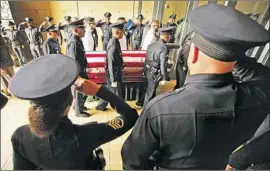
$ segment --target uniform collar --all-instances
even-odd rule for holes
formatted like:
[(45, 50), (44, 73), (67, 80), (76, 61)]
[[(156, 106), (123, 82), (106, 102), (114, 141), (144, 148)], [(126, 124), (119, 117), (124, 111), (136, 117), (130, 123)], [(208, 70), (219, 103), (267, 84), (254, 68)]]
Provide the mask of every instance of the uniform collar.
[(231, 73), (221, 74), (202, 74), (188, 75), (185, 82), (185, 86), (191, 84), (189, 85), (196, 84), (213, 85), (224, 85), (231, 84), (235, 81), (232, 73), (230, 72)]

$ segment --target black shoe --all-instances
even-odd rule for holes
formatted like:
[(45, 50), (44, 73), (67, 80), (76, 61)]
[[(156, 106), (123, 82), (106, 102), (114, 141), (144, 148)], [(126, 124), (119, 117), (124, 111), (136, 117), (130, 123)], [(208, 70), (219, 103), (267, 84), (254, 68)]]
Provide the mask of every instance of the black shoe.
[(102, 111), (106, 111), (107, 110), (106, 106), (105, 108), (101, 107), (97, 107), (94, 109)]
[(78, 113), (74, 114), (78, 117), (81, 117), (86, 118), (90, 117), (90, 114), (86, 112), (80, 112), (82, 113)]
[(84, 106), (83, 105), (83, 110), (88, 111), (88, 108)]
[(143, 104), (139, 102), (136, 102), (137, 107), (138, 106), (143, 107)]

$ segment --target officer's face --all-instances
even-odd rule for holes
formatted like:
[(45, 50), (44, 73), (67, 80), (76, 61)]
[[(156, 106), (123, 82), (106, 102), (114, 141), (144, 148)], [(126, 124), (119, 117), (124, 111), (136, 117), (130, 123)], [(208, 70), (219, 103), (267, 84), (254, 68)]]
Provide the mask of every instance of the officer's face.
[(57, 32), (55, 31), (53, 32), (49, 32), (49, 35), (56, 40), (57, 40), (58, 36)]
[(110, 17), (107, 17), (106, 20), (107, 23), (110, 22)]
[(175, 19), (172, 19), (172, 18), (168, 21), (171, 23), (175, 23)]
[(77, 33), (80, 38), (81, 38), (85, 36), (85, 29), (83, 28), (78, 28), (78, 29)]
[(152, 28), (155, 29), (153, 30), (157, 32), (159, 28), (159, 23), (152, 23)]
[(143, 20), (138, 19), (137, 22), (138, 24), (142, 24)]
[(165, 42), (169, 42), (171, 35), (167, 33), (165, 33), (161, 35), (161, 37)]
[(14, 30), (14, 25), (10, 25), (9, 28), (10, 30)]
[(28, 22), (27, 24), (28, 26), (32, 26), (33, 24), (33, 22)]

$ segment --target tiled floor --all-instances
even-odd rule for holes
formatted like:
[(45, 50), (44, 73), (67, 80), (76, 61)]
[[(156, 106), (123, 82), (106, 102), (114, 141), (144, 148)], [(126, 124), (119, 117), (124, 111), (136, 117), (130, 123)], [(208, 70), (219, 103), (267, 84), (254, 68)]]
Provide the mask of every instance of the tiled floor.
[[(28, 123), (27, 118), (27, 112), (29, 105), (28, 101), (23, 101), (15, 98), (11, 98), (5, 108), (1, 112), (1, 170), (10, 170), (13, 168), (12, 159), (12, 148), (10, 140), (12, 133), (20, 126)], [(122, 170), (122, 165), (120, 153), (121, 148), (123, 143), (127, 137), (130, 132), (129, 132), (124, 135), (113, 141), (102, 146), (104, 151), (107, 162), (106, 170)], [(100, 112), (93, 109), (97, 102), (87, 102), (86, 106), (91, 109), (89, 111), (93, 116), (89, 118), (78, 118), (74, 116), (73, 109), (70, 113), (69, 116), (73, 123), (81, 124), (92, 121), (104, 122), (116, 116), (112, 108), (105, 112)], [(160, 87), (159, 92), (171, 91), (176, 81), (172, 81), (168, 85)], [(136, 106), (134, 102), (128, 102), (131, 106), (138, 110), (139, 114), (142, 109)]]

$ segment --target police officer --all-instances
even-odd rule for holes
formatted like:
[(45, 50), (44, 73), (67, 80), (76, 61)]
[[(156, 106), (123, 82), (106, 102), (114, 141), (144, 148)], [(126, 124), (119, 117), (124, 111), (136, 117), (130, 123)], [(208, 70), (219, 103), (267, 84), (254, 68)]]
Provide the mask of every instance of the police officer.
[(69, 23), (71, 23), (71, 18), (73, 17), (69, 16), (65, 16), (64, 19), (66, 23), (63, 25), (62, 26), (60, 22), (59, 26), (59, 30), (62, 30), (63, 28), (65, 38), (64, 41), (67, 42), (68, 42), (69, 38), (72, 36), (72, 29), (70, 27)]
[[(18, 71), (11, 82), (10, 89), (13, 95), (24, 100), (29, 100), (31, 105), (28, 112), (29, 124), (19, 127), (13, 134), (11, 139), (13, 150), (13, 170), (59, 170), (64, 169), (95, 170), (101, 167), (94, 167), (93, 164), (99, 166), (93, 156), (93, 150), (100, 158), (100, 150), (94, 150), (99, 146), (121, 136), (133, 127), (138, 117), (136, 110), (132, 108), (123, 100), (105, 88), (90, 81), (80, 78), (75, 82), (80, 72), (79, 64), (74, 60), (66, 56), (59, 54), (54, 54), (39, 58), (30, 63)], [(82, 125), (73, 124), (69, 119), (68, 115), (72, 101), (71, 84), (75, 84), (76, 89), (87, 95), (97, 96), (104, 99), (110, 103), (113, 108), (121, 115), (105, 123), (89, 122)]]
[(172, 14), (169, 18), (169, 20), (166, 25), (167, 27), (170, 26), (174, 26), (175, 28), (172, 33), (171, 39), (170, 39), (169, 43), (174, 43), (175, 39), (175, 36), (174, 38), (177, 26), (176, 22), (175, 24), (176, 17), (177, 15), (176, 14)]
[[(51, 17), (45, 17), (45, 21), (39, 26), (39, 32), (43, 32), (46, 27), (45, 27), (46, 23), (48, 25), (47, 27), (53, 25), (52, 20), (53, 22), (53, 18)], [(60, 25), (59, 23), (57, 27), (58, 29), (58, 36), (57, 41), (58, 41), (61, 46), (63, 42), (63, 38), (61, 32), (59, 28), (60, 28), (59, 25)]]
[(96, 49), (98, 45), (98, 36), (95, 26), (95, 19), (91, 17), (88, 17), (84, 19), (84, 23), (86, 27), (85, 30), (86, 31), (85, 35), (82, 39), (83, 44), (86, 51), (96, 51)]
[(44, 42), (43, 47), (44, 53), (45, 55), (52, 54), (61, 54), (61, 48), (59, 42), (57, 41), (58, 35), (58, 31), (57, 26), (53, 25), (51, 25), (44, 29), (45, 32), (47, 32), (47, 40)]
[(103, 50), (106, 51), (109, 40), (112, 38), (112, 30), (110, 26), (112, 23), (110, 21), (111, 15), (112, 17), (111, 13), (107, 12), (104, 14), (105, 20), (105, 21), (100, 20), (96, 22), (96, 27), (100, 27), (102, 31), (102, 36)]
[[(43, 55), (42, 52), (41, 46), (43, 43), (43, 38), (41, 32), (40, 33), (37, 27), (33, 26), (33, 19), (28, 17), (26, 19), (25, 17), (25, 22), (20, 23), (18, 27), (18, 29), (22, 31), (24, 30), (28, 39), (28, 44), (29, 42), (31, 52), (34, 58), (35, 59)], [(28, 27), (26, 28), (23, 27), (26, 23)]]
[[(136, 124), (130, 136), (124, 144), (122, 150), (123, 165), (125, 169), (144, 169), (148, 159), (153, 153), (158, 152), (158, 163), (155, 163), (162, 169), (184, 169), (205, 170), (224, 169), (226, 166), (226, 161), (231, 152), (237, 147), (251, 138), (256, 130), (266, 117), (270, 109), (269, 103), (270, 101), (270, 69), (258, 63), (253, 59), (245, 56), (245, 51), (252, 47), (263, 45), (270, 41), (269, 32), (244, 14), (230, 7), (214, 4), (209, 4), (192, 9), (194, 10), (189, 13), (189, 22), (194, 29), (195, 34), (193, 38), (188, 62), (189, 70), (189, 74), (183, 87), (174, 92), (162, 94), (151, 101), (145, 107)], [(235, 81), (234, 76), (240, 78), (240, 82)], [(228, 25), (233, 26), (228, 29)]]
[(26, 41), (24, 37), (20, 31), (15, 29), (15, 23), (14, 23), (11, 21), (10, 20), (8, 24), (9, 28), (9, 31), (8, 29), (6, 35), (10, 42), (11, 42), (13, 50), (17, 57), (21, 66), (25, 65), (27, 62), (27, 61), (24, 50), (24, 45), (23, 45), (25, 42)]
[(140, 50), (141, 46), (142, 38), (145, 25), (143, 23), (144, 18), (143, 15), (137, 15), (139, 16), (135, 19), (137, 19), (137, 24), (133, 27), (135, 28), (133, 36), (133, 50)]
[(174, 28), (175, 27), (171, 26), (169, 27), (164, 27), (159, 29), (160, 35), (160, 40), (149, 45), (146, 54), (145, 66), (144, 70), (145, 72), (145, 76), (147, 80), (147, 85), (145, 97), (144, 101), (144, 105), (146, 105), (150, 100), (156, 96), (156, 90), (159, 84), (164, 85), (169, 79), (168, 75), (167, 70), (168, 55), (169, 51), (165, 43), (166, 43), (170, 40), (170, 36)]
[[(124, 23), (120, 22), (118, 22), (111, 25), (113, 36), (110, 40), (107, 47), (106, 54), (106, 64), (105, 68), (106, 72), (106, 77), (108, 89), (118, 96), (122, 97), (123, 93), (122, 86), (122, 74), (123, 64), (122, 53), (119, 40), (122, 39), (124, 32), (123, 34)], [(96, 110), (100, 110), (105, 111), (108, 104), (105, 100), (101, 100), (98, 105), (97, 104)]]
[[(72, 32), (72, 36), (67, 43), (67, 56), (71, 57), (78, 62), (81, 68), (80, 73), (79, 75), (83, 78), (88, 79), (87, 71), (87, 61), (85, 55), (85, 50), (81, 39), (83, 38), (85, 34), (84, 19), (84, 18), (72, 22), (68, 24), (71, 26)], [(87, 97), (81, 93), (77, 91), (75, 93), (75, 115), (78, 117), (87, 117), (91, 116), (85, 111), (83, 111), (88, 109), (84, 106)]]

